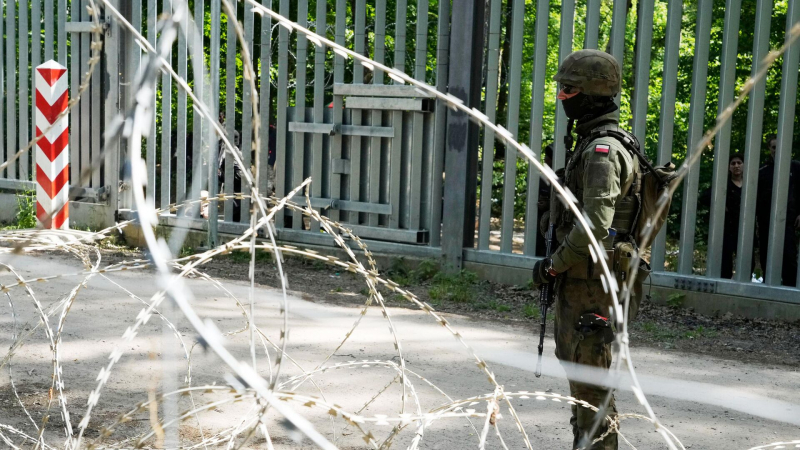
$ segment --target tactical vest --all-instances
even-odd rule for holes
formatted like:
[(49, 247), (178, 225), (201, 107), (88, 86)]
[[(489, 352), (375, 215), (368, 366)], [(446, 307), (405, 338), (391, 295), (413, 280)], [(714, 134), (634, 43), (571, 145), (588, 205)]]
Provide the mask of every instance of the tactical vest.
[[(601, 138), (612, 137), (621, 143), (624, 148), (629, 151), (632, 160), (633, 174), (621, 187), (622, 197), (617, 199), (611, 227), (616, 231), (616, 235), (612, 241), (617, 242), (629, 239), (636, 226), (640, 211), (641, 202), (642, 170), (640, 166), (641, 162), (637, 154), (640, 147), (638, 141), (635, 136), (619, 128), (616, 123), (596, 126), (588, 135), (582, 136), (570, 158), (564, 174), (564, 184), (575, 194), (577, 198), (582, 199), (583, 192), (578, 187), (575, 177), (576, 169), (583, 153), (594, 140)], [(571, 227), (574, 219), (572, 212), (566, 208), (561, 215), (561, 223)], [(607, 242), (606, 245), (608, 249), (613, 242)]]

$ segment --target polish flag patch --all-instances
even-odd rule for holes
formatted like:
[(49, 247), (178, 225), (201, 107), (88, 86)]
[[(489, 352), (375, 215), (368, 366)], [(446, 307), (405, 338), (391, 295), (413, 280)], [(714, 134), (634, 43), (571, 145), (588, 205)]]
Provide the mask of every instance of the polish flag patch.
[(596, 145), (595, 149), (595, 153), (597, 153), (608, 154), (609, 152), (610, 147), (607, 145)]

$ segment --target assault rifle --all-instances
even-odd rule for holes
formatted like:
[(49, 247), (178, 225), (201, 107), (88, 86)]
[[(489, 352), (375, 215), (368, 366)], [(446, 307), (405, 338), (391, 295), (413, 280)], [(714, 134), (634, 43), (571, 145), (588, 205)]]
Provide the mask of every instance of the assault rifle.
[[(541, 314), (540, 333), (540, 339), (538, 347), (538, 359), (535, 371), (535, 375), (537, 378), (541, 376), (541, 369), (543, 350), (545, 335), (547, 310), (553, 303), (554, 289), (553, 285), (555, 281), (554, 279), (549, 283), (545, 283), (540, 286), (539, 290), (540, 310)], [(556, 247), (555, 240), (555, 235), (554, 224), (551, 222), (545, 236), (546, 248), (546, 257), (550, 258)]]

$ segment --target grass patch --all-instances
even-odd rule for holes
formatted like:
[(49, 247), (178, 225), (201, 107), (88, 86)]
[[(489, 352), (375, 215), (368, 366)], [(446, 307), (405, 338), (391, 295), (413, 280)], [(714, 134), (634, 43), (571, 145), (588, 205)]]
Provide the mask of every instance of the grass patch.
[(539, 320), (541, 317), (541, 312), (537, 307), (530, 303), (527, 303), (523, 308), (522, 313), (525, 318)]
[(464, 303), (471, 302), (473, 298), (473, 288), (477, 281), (477, 275), (471, 272), (462, 270), (461, 272), (455, 275), (450, 275), (439, 272), (431, 279), (432, 284), (428, 291), (430, 298), (436, 300), (447, 300), (459, 303)]
[(415, 285), (428, 281), (432, 279), (439, 274), (439, 265), (437, 261), (432, 259), (428, 259), (424, 260), (414, 269), (409, 268), (407, 261), (401, 257), (393, 260), (390, 267), (387, 271), (387, 275), (389, 279), (404, 287)]
[(493, 301), (481, 303), (475, 305), (475, 309), (482, 310), (494, 310), (498, 312), (506, 312), (511, 311), (511, 307), (507, 305), (501, 304), (493, 300)]

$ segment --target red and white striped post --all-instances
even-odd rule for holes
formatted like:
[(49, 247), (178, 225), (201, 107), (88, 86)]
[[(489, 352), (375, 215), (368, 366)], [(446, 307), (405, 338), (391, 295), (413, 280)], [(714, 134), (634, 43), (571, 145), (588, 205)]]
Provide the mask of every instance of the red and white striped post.
[[(36, 105), (36, 135), (41, 137), (36, 145), (37, 217), (37, 224), (40, 228), (57, 229), (69, 229), (69, 173), (68, 116), (61, 117), (56, 123), (56, 119), (68, 106), (68, 80), (66, 68), (55, 61), (51, 60), (38, 66), (35, 71)], [(42, 136), (43, 132), (52, 126), (51, 130)]]

